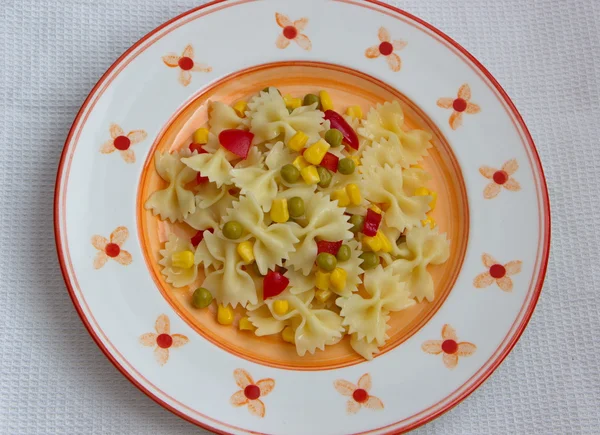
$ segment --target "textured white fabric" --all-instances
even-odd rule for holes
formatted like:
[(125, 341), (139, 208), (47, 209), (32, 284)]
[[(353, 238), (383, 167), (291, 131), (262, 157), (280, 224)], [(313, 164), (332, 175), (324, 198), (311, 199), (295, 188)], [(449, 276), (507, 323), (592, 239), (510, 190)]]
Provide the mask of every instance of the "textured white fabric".
[[(71, 304), (58, 267), (53, 240), (52, 197), (57, 164), (66, 134), (83, 99), (110, 64), (141, 36), (168, 19), (205, 1), (179, 0), (0, 0), (0, 350), (0, 434), (191, 434), (206, 433), (162, 409), (134, 387), (105, 358), (89, 336)], [(600, 162), (600, 1), (596, 0), (408, 0), (390, 2), (436, 25), (457, 40), (486, 65), (508, 92), (524, 117), (537, 144), (549, 183), (553, 216), (553, 243), (548, 275), (539, 305), (525, 334), (507, 360), (479, 390), (448, 414), (415, 432), (421, 434), (600, 434), (600, 375), (598, 351), (600, 344), (600, 236), (598, 167)]]

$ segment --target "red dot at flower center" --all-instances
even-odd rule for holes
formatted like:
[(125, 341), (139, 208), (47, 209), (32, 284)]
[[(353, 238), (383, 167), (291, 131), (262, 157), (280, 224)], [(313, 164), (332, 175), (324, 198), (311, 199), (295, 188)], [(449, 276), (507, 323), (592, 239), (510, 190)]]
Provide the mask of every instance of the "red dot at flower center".
[(110, 257), (117, 257), (120, 253), (120, 248), (117, 244), (113, 243), (108, 243), (105, 248), (105, 253)]
[(460, 98), (458, 98), (453, 101), (453, 109), (458, 112), (463, 112), (467, 107), (467, 103), (464, 99)]
[(121, 151), (125, 151), (126, 150), (130, 147), (131, 143), (130, 139), (128, 137), (124, 136), (118, 136), (118, 137), (114, 139), (113, 143), (115, 148)]
[(291, 40), (292, 39), (296, 38), (298, 33), (297, 29), (293, 26), (288, 26), (283, 29), (283, 34), (286, 38)]
[(498, 170), (500, 171), (496, 171), (493, 175), (493, 179), (496, 184), (501, 185), (502, 185), (507, 182), (507, 181), (509, 177), (507, 173), (508, 172), (506, 172), (502, 170)]
[(360, 389), (356, 389), (353, 393), (353, 398), (356, 402), (360, 403), (365, 402), (368, 398), (369, 396), (366, 390), (359, 388)]
[(386, 56), (390, 55), (393, 51), (393, 46), (390, 42), (384, 41), (386, 42), (382, 42), (379, 46), (379, 50), (382, 55)]
[(193, 68), (194, 64), (193, 60), (191, 58), (187, 57), (183, 57), (179, 59), (178, 63), (179, 67), (183, 70), (189, 70)]
[(443, 352), (447, 354), (452, 354), (456, 353), (458, 349), (458, 345), (455, 340), (447, 339), (449, 340), (444, 340), (441, 347), (442, 347)]
[(498, 279), (504, 277), (506, 274), (506, 270), (504, 266), (499, 264), (496, 264), (490, 267), (490, 275), (494, 278)]
[(173, 340), (170, 334), (159, 334), (156, 340), (158, 346), (162, 348), (168, 348), (172, 346)]
[(244, 392), (245, 396), (250, 400), (255, 400), (259, 398), (260, 396), (260, 388), (256, 385), (252, 385), (252, 384), (245, 387)]

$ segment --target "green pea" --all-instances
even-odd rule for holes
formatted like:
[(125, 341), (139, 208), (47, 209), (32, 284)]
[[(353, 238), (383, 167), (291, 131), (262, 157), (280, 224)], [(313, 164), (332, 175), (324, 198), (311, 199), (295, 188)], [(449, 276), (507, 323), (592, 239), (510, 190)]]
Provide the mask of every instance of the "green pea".
[(304, 215), (305, 209), (305, 205), (303, 199), (299, 197), (292, 197), (292, 198), (288, 200), (288, 210), (291, 217), (296, 218), (301, 216)]
[(362, 231), (364, 224), (364, 217), (359, 215), (354, 215), (350, 217), (349, 222), (354, 226), (350, 229), (353, 233), (357, 233)]
[(336, 256), (337, 260), (341, 262), (348, 261), (351, 257), (351, 250), (350, 246), (343, 244), (340, 248)]
[(338, 170), (341, 174), (348, 175), (352, 174), (355, 170), (355, 163), (352, 159), (348, 158), (344, 158), (338, 161)]
[(337, 267), (337, 262), (336, 257), (329, 253), (323, 252), (318, 255), (316, 261), (318, 266), (323, 270), (329, 272), (333, 271)]
[(319, 96), (312, 94), (308, 94), (304, 97), (303, 101), (303, 105), (305, 106), (309, 106), (315, 103), (317, 103), (317, 107), (315, 108), (319, 109), (321, 108), (321, 104)]
[(275, 91), (281, 95), (281, 93), (277, 88), (273, 87), (266, 87), (261, 91), (264, 92), (269, 93), (270, 91), (270, 89), (275, 89)]
[(379, 256), (373, 252), (365, 252), (359, 256), (363, 261), (360, 267), (364, 270), (372, 269), (373, 268), (380, 264)]
[(319, 166), (318, 165), (317, 170), (320, 180), (318, 184), (319, 187), (325, 188), (329, 186), (332, 180), (332, 175), (330, 171), (323, 167)]
[(337, 129), (329, 129), (325, 134), (325, 139), (331, 146), (332, 147), (337, 147), (341, 145), (342, 143), (343, 138), (343, 134)]
[(201, 287), (194, 291), (192, 298), (192, 305), (196, 308), (200, 309), (208, 307), (212, 303), (213, 297), (209, 290), (205, 288)]
[(285, 181), (289, 183), (293, 183), (297, 182), (300, 177), (300, 172), (294, 165), (290, 164), (285, 164), (282, 168), (280, 172), (283, 179)]
[(223, 234), (226, 238), (231, 239), (237, 239), (241, 237), (243, 229), (241, 224), (239, 222), (235, 221), (229, 221), (224, 225), (223, 230)]

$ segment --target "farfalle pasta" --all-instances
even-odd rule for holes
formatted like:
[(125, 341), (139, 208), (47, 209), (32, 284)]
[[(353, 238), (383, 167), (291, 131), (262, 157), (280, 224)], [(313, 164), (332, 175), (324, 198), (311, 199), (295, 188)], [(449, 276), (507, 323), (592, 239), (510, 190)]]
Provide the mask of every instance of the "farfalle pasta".
[(372, 359), (388, 339), (388, 321), (418, 303), (435, 298), (434, 282), (427, 269), (445, 262), (449, 255), (449, 240), (439, 232), (429, 212), (434, 209), (437, 195), (426, 186), (432, 176), (418, 164), (427, 154), (431, 137), (427, 132), (406, 128), (401, 104), (394, 102), (376, 105), (364, 120), (359, 106), (349, 107), (345, 116), (335, 111), (327, 91), (300, 97), (282, 95), (278, 89), (269, 86), (249, 99), (229, 105), (218, 101), (209, 102), (207, 125), (197, 125), (187, 148), (155, 155), (155, 168), (166, 186), (150, 195), (144, 206), (162, 221), (164, 248), (160, 250), (159, 265), (167, 283), (177, 288), (190, 287), (191, 305), (200, 311), (213, 304), (218, 324), (238, 327), (240, 335), (279, 336), (282, 342), (295, 346), (298, 355), (313, 354), (346, 339), (354, 351), (366, 359)]

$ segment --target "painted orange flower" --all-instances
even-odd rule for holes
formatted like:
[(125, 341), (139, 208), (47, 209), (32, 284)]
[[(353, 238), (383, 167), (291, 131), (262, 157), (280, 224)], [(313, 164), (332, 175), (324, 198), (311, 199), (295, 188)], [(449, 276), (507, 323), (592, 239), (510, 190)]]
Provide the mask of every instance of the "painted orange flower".
[(135, 163), (135, 154), (129, 147), (142, 141), (147, 138), (147, 133), (143, 130), (136, 130), (130, 131), (126, 136), (123, 130), (119, 125), (112, 123), (109, 129), (111, 139), (104, 143), (100, 148), (100, 152), (104, 154), (109, 154), (117, 150), (119, 151), (121, 156), (126, 163)]
[(437, 355), (443, 352), (443, 362), (446, 367), (453, 370), (458, 364), (459, 357), (466, 357), (470, 356), (475, 352), (477, 348), (473, 343), (467, 342), (458, 342), (456, 331), (449, 324), (445, 324), (441, 330), (442, 340), (430, 340), (423, 343), (422, 350), (430, 354)]
[(334, 382), (334, 386), (337, 391), (344, 396), (349, 397), (346, 408), (348, 414), (355, 414), (363, 407), (375, 410), (382, 410), (384, 406), (383, 402), (378, 398), (369, 394), (369, 392), (372, 386), (372, 382), (370, 374), (366, 372), (358, 381), (358, 386), (348, 381), (339, 379)]
[(515, 158), (506, 162), (501, 169), (497, 169), (487, 166), (482, 166), (479, 170), (482, 175), (488, 179), (492, 180), (486, 187), (484, 191), (484, 196), (487, 200), (495, 197), (499, 194), (503, 187), (510, 191), (517, 191), (521, 190), (521, 186), (515, 179), (511, 177), (518, 169), (519, 165)]
[(187, 45), (180, 56), (174, 53), (170, 53), (162, 57), (163, 62), (169, 67), (174, 68), (179, 67), (180, 70), (178, 80), (184, 86), (188, 86), (191, 82), (192, 77), (191, 72), (211, 72), (213, 68), (203, 63), (198, 63), (194, 61), (194, 50), (192, 45)]
[(366, 50), (365, 55), (368, 58), (377, 58), (381, 55), (386, 56), (388, 65), (392, 71), (400, 71), (401, 67), (401, 59), (394, 51), (403, 49), (407, 44), (407, 42), (402, 40), (392, 40), (388, 30), (382, 26), (377, 33), (381, 44), (370, 47)]
[(468, 84), (463, 84), (459, 89), (456, 98), (451, 98), (445, 97), (437, 100), (437, 105), (442, 108), (447, 109), (454, 109), (449, 119), (449, 123), (452, 129), (455, 130), (462, 125), (463, 113), (472, 114), (480, 113), (480, 107), (476, 104), (470, 102), (471, 96), (471, 91)]
[(308, 23), (308, 18), (302, 18), (299, 20), (293, 22), (286, 16), (279, 13), (275, 14), (277, 23), (283, 30), (276, 40), (276, 46), (281, 49), (287, 48), (291, 40), (295, 41), (301, 48), (308, 51), (312, 49), (312, 44), (310, 40), (306, 35), (301, 33), (304, 30)]
[(247, 405), (248, 409), (251, 414), (261, 418), (265, 416), (266, 409), (264, 403), (259, 399), (268, 395), (275, 388), (275, 382), (272, 378), (261, 379), (255, 383), (251, 375), (245, 370), (237, 368), (234, 372), (234, 379), (240, 390), (233, 394), (230, 399), (230, 403), (234, 406), (238, 407)]
[(154, 355), (157, 362), (162, 366), (166, 364), (169, 358), (169, 348), (179, 348), (186, 344), (189, 340), (185, 335), (179, 334), (170, 334), (170, 321), (167, 315), (163, 314), (156, 319), (155, 328), (156, 333), (147, 333), (140, 336), (139, 340), (142, 345), (149, 347), (154, 347)]
[(117, 227), (111, 234), (109, 240), (102, 236), (94, 235), (91, 240), (92, 245), (99, 251), (95, 257), (93, 265), (95, 269), (101, 269), (110, 258), (122, 265), (129, 265), (132, 261), (132, 255), (127, 251), (122, 249), (122, 246), (128, 237), (128, 231), (126, 227)]
[(517, 274), (521, 271), (522, 265), (522, 261), (511, 261), (503, 265), (501, 264), (489, 254), (484, 253), (482, 256), (482, 261), (485, 267), (490, 269), (486, 272), (482, 273), (474, 279), (473, 283), (476, 288), (484, 288), (489, 286), (495, 282), (502, 291), (511, 292), (513, 288), (513, 282), (510, 276)]

